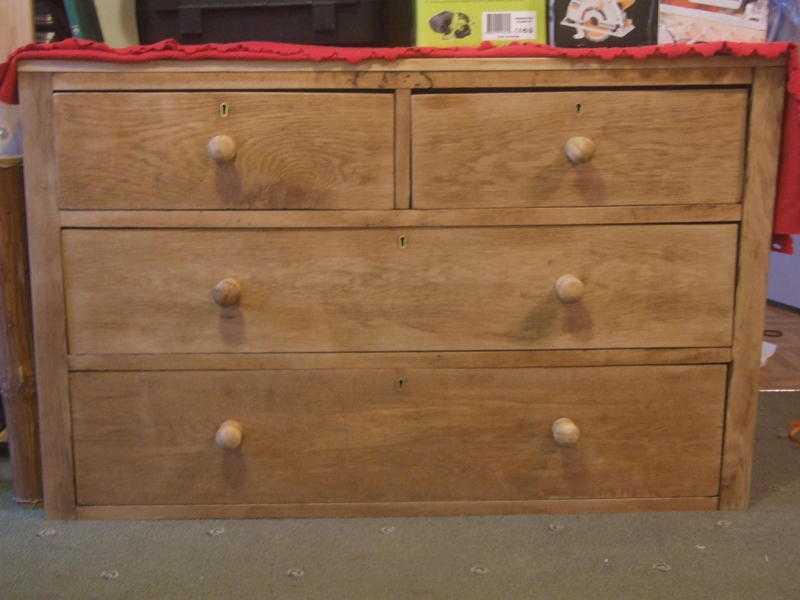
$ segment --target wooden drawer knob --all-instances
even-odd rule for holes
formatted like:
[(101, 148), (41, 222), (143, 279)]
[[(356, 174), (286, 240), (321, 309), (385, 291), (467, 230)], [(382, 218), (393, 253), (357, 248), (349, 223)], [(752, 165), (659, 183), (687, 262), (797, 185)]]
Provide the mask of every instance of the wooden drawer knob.
[(552, 425), (552, 433), (554, 441), (560, 446), (575, 446), (579, 440), (580, 434), (580, 430), (576, 424), (569, 418), (558, 418)]
[(555, 286), (556, 295), (562, 303), (567, 304), (577, 302), (583, 297), (585, 288), (583, 282), (574, 275), (568, 274), (562, 276), (556, 281)]
[(595, 144), (591, 139), (584, 137), (576, 136), (568, 139), (564, 148), (567, 158), (574, 164), (582, 164), (590, 161), (594, 155), (596, 148)]
[(230, 278), (225, 278), (215, 285), (212, 291), (212, 297), (215, 303), (222, 307), (228, 307), (233, 306), (239, 303), (241, 296), (241, 287), (237, 280)]
[(215, 435), (215, 442), (218, 447), (231, 450), (239, 447), (242, 443), (243, 435), (242, 427), (239, 422), (232, 420), (227, 420), (220, 426)]
[(207, 147), (209, 159), (210, 158), (218, 163), (223, 163), (232, 161), (236, 156), (237, 149), (235, 141), (230, 136), (224, 135), (218, 135), (211, 138)]

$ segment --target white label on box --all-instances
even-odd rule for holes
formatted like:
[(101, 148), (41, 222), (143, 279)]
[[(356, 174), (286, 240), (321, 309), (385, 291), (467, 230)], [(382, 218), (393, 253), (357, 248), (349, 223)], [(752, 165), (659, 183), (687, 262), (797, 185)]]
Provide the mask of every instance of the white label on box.
[(688, 0), (695, 4), (699, 4), (718, 7), (735, 10), (740, 10), (744, 4), (743, 0)]
[[(751, 17), (744, 14), (731, 14), (720, 12), (712, 12), (697, 8), (686, 8), (681, 6), (660, 4), (660, 15), (674, 15), (682, 17), (689, 21), (697, 21), (698, 23), (704, 21), (715, 22), (728, 26), (749, 28), (762, 30), (766, 31), (767, 26), (766, 13), (754, 13)], [(731, 38), (732, 41), (740, 41), (735, 38)]]
[(532, 11), (515, 11), (511, 12), (482, 12), (483, 19), (482, 40), (486, 41), (501, 40), (535, 40), (537, 35), (537, 13)]

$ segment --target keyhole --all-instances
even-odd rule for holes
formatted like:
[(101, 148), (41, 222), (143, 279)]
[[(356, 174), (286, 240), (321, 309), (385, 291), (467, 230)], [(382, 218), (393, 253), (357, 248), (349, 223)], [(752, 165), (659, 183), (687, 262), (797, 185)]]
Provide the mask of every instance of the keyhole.
[(406, 236), (400, 236), (399, 239), (399, 247), (404, 250), (407, 246), (407, 241)]
[(229, 104), (224, 102), (219, 105), (219, 112), (220, 116), (224, 118), (228, 116), (229, 114)]
[(406, 379), (404, 378), (399, 378), (396, 383), (398, 389), (401, 390), (405, 387), (406, 383)]
[(579, 113), (581, 112), (582, 108), (582, 104), (578, 103), (577, 105), (576, 103), (576, 112)]

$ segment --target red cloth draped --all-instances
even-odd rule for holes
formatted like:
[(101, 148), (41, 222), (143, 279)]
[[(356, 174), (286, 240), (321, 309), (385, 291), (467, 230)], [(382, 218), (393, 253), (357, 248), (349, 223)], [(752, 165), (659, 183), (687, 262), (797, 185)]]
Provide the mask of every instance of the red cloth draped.
[(171, 39), (152, 45), (115, 49), (93, 41), (70, 39), (52, 44), (32, 44), (16, 50), (0, 68), (0, 102), (17, 103), (17, 66), (20, 61), (34, 59), (95, 61), (121, 63), (135, 63), (163, 60), (314, 61), (344, 61), (355, 64), (368, 60), (392, 61), (403, 58), (482, 58), (538, 57), (612, 60), (622, 58), (643, 60), (652, 57), (671, 59), (685, 57), (709, 57), (718, 55), (755, 56), (771, 59), (789, 55), (787, 74), (787, 101), (784, 121), (782, 151), (774, 225), (773, 249), (785, 252), (792, 252), (790, 234), (800, 234), (800, 59), (793, 43), (748, 43), (726, 42), (694, 44), (680, 44), (619, 48), (563, 48), (534, 44), (513, 44), (506, 46), (494, 46), (487, 43), (471, 48), (352, 48), (287, 44), (267, 42), (248, 42), (228, 44), (182, 45)]

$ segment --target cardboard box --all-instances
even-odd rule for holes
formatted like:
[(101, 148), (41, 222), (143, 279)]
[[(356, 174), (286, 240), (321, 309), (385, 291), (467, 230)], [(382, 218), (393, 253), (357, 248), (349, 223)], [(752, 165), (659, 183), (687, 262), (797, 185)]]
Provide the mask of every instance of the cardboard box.
[(768, 0), (661, 0), (659, 19), (658, 43), (671, 43), (680, 42), (687, 43), (719, 41), (765, 42), (767, 37)]
[(416, 0), (415, 10), (416, 30), (416, 45), (421, 46), (446, 47), (457, 46), (476, 46), (486, 41), (499, 45), (516, 42), (547, 43), (546, 0)]
[(550, 11), (550, 38), (553, 45), (563, 47), (598, 47), (651, 45), (657, 42), (658, 0), (551, 0)]

